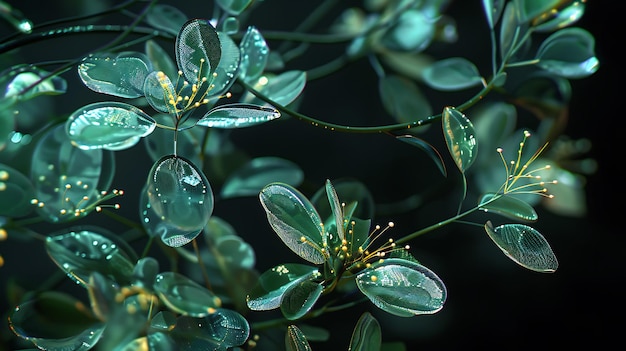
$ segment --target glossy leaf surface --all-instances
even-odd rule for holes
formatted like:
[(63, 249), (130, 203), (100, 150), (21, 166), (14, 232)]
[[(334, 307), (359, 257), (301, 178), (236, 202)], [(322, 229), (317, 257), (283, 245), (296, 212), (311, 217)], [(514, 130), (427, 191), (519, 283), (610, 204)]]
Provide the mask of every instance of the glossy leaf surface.
[(146, 15), (146, 22), (156, 28), (167, 32), (174, 35), (177, 35), (183, 25), (188, 19), (187, 15), (177, 8), (171, 5), (158, 3), (148, 9), (149, 10)]
[(123, 150), (131, 147), (138, 143), (140, 139), (152, 133), (156, 126), (156, 121), (141, 110), (132, 105), (120, 102), (99, 102), (84, 106), (71, 114), (66, 121), (65, 129), (73, 145), (85, 150), (94, 149)]
[(37, 67), (29, 65), (18, 65), (5, 70), (0, 76), (0, 97), (7, 98), (15, 98), (23, 101), (28, 100), (40, 95), (57, 95), (65, 93), (67, 89), (67, 83), (65, 79), (56, 75), (48, 77), (51, 73)]
[(147, 56), (150, 60), (152, 62), (154, 71), (160, 71), (164, 72), (166, 76), (171, 77), (178, 77), (178, 68), (175, 61), (169, 56), (169, 51), (166, 50), (161, 46), (154, 39), (150, 39), (145, 42), (145, 51)]
[(533, 228), (522, 224), (506, 224), (494, 228), (490, 222), (485, 223), (485, 229), (488, 235), (505, 254), (508, 257), (521, 266), (534, 271), (548, 273), (555, 272), (558, 267), (558, 262), (556, 257), (550, 246), (542, 234)]
[(483, 0), (482, 3), (489, 27), (494, 30), (495, 25), (499, 20), (504, 8), (505, 1), (501, 0)]
[(285, 264), (274, 267), (266, 271), (260, 276), (256, 285), (247, 298), (247, 304), (250, 309), (255, 310), (269, 310), (279, 308), (285, 292), (291, 285), (296, 284), (301, 281), (307, 280), (317, 276), (320, 274), (316, 267), (300, 264), (295, 264)]
[(136, 260), (135, 255), (124, 241), (114, 240), (114, 236), (99, 228), (94, 228), (87, 230), (74, 230), (51, 236), (46, 239), (45, 247), (48, 254), (58, 267), (65, 272), (68, 276), (79, 284), (85, 286), (89, 281), (89, 277), (93, 272), (97, 272), (121, 284), (129, 283), (133, 273), (134, 265)]
[(34, 208), (30, 201), (34, 198), (35, 191), (32, 183), (26, 176), (17, 170), (7, 165), (0, 163), (0, 216), (15, 217), (19, 217), (24, 216), (32, 212)]
[(250, 327), (246, 319), (236, 311), (220, 308), (212, 313), (202, 318), (195, 318), (187, 316), (182, 316), (177, 318), (175, 327), (168, 334), (174, 341), (176, 345), (176, 350), (183, 351), (216, 350), (228, 350), (241, 345), (248, 339), (250, 332)]
[(434, 21), (426, 11), (422, 11), (415, 9), (408, 9), (400, 14), (394, 24), (382, 38), (382, 43), (391, 50), (419, 52), (425, 49), (433, 40), (435, 33)]
[(92, 54), (84, 58), (78, 67), (79, 76), (85, 85), (90, 89), (96, 92), (124, 98), (136, 98), (143, 95), (143, 86), (145, 78), (152, 70), (152, 66), (148, 57), (144, 54), (137, 52), (107, 53), (102, 53)]
[(198, 317), (204, 317), (216, 311), (221, 305), (221, 300), (211, 291), (194, 281), (181, 274), (174, 272), (163, 272), (156, 276), (153, 288), (165, 305), (173, 311), (187, 316)]
[(432, 65), (425, 68), (423, 74), (423, 78), (426, 84), (435, 89), (446, 91), (455, 91), (481, 85), (482, 83), (482, 78), (477, 68), (473, 63), (466, 59), (461, 57), (453, 57), (434, 62)]
[(146, 187), (150, 209), (156, 215), (152, 218), (145, 217), (143, 221), (158, 221), (149, 225), (156, 227), (163, 242), (169, 246), (177, 247), (187, 244), (196, 237), (208, 222), (214, 207), (214, 198), (210, 184), (203, 173), (194, 165), (185, 158), (173, 155), (168, 155), (155, 162), (149, 173)]
[(326, 241), (326, 237), (320, 216), (307, 198), (295, 188), (285, 183), (271, 183), (262, 189), (259, 195), (260, 200), (267, 216), (268, 222), (287, 247), (304, 259), (312, 263), (319, 264), (323, 263), (326, 257), (322, 250)]
[(280, 117), (280, 112), (274, 108), (250, 104), (237, 104), (228, 104), (215, 107), (208, 111), (196, 124), (196, 125), (214, 128), (229, 129), (242, 128), (249, 127), (265, 123), (271, 121)]
[[(275, 76), (268, 77), (267, 83), (260, 90), (264, 95), (268, 97), (274, 102), (279, 105), (286, 106), (292, 102), (301, 94), (305, 87), (306, 83), (306, 72), (297, 70), (290, 70)], [(261, 103), (259, 99), (253, 103)]]
[(451, 107), (445, 107), (442, 116), (442, 124), (444, 133), (444, 137), (450, 154), (461, 172), (465, 172), (475, 160), (477, 156), (477, 142), (475, 138), (475, 132), (472, 122), (461, 112)]
[(220, 61), (222, 50), (220, 40), (218, 33), (208, 20), (204, 19), (191, 19), (183, 25), (176, 39), (175, 47), (176, 49), (176, 61), (179, 68), (183, 73), (184, 78), (191, 84), (197, 84), (203, 77), (210, 80), (212, 75)]
[(381, 350), (382, 338), (382, 331), (379, 323), (370, 312), (364, 312), (359, 318), (352, 334), (348, 350), (355, 351), (377, 351)]
[(286, 318), (290, 320), (295, 320), (304, 316), (314, 305), (323, 292), (324, 287), (322, 284), (307, 280), (302, 280), (290, 285), (285, 291), (281, 299), (280, 306), (281, 311)]
[(299, 327), (295, 325), (288, 325), (285, 336), (285, 345), (286, 351), (313, 351), (305, 335)]
[(533, 29), (538, 32), (545, 32), (557, 30), (571, 25), (577, 22), (584, 15), (586, 7), (585, 0), (572, 1), (570, 5), (557, 11), (549, 13), (554, 17), (546, 16), (549, 19), (545, 19), (541, 24), (534, 25)]
[(364, 270), (356, 278), (357, 286), (376, 306), (387, 312), (398, 316), (407, 317), (424, 314), (433, 314), (442, 309), (447, 296), (446, 288), (441, 279), (431, 270), (417, 263), (402, 259), (392, 258), (385, 260), (381, 263)]
[(232, 86), (237, 77), (241, 60), (241, 53), (239, 48), (230, 36), (222, 32), (218, 32), (219, 39), (221, 44), (221, 56), (219, 64), (216, 68), (211, 81), (212, 87), (209, 92), (209, 96), (217, 96), (223, 93)]
[(255, 196), (267, 185), (272, 182), (277, 181), (296, 187), (300, 185), (304, 179), (304, 173), (298, 165), (286, 159), (268, 156), (269, 157), (258, 157), (251, 160), (242, 166), (228, 177), (222, 187), (221, 194), (222, 198), (229, 198), (243, 196)]
[(340, 242), (346, 239), (345, 229), (346, 229), (349, 218), (345, 217), (342, 204), (335, 189), (330, 180), (327, 179), (325, 183), (325, 188), (332, 215), (334, 219), (334, 231), (337, 236), (337, 240)]
[(595, 55), (595, 39), (589, 32), (581, 28), (572, 27), (559, 30), (543, 41), (537, 52), (536, 57), (539, 61), (538, 65), (544, 69), (560, 76), (573, 79), (586, 77), (596, 72), (599, 67), (599, 61)]
[(486, 212), (493, 212), (512, 219), (529, 222), (534, 222), (539, 218), (533, 207), (527, 203), (514, 197), (500, 194), (489, 193), (484, 195), (483, 195), (479, 201), (479, 209), (480, 209)]
[(249, 26), (246, 31), (239, 45), (241, 53), (241, 62), (239, 74), (240, 78), (249, 83), (259, 78), (262, 74), (266, 67), (269, 55), (269, 48), (260, 31), (255, 26)]
[(443, 158), (437, 149), (433, 146), (424, 140), (420, 138), (416, 137), (412, 135), (401, 135), (396, 137), (397, 139), (414, 146), (425, 152), (430, 158), (437, 167), (443, 176), (447, 176), (447, 172)]

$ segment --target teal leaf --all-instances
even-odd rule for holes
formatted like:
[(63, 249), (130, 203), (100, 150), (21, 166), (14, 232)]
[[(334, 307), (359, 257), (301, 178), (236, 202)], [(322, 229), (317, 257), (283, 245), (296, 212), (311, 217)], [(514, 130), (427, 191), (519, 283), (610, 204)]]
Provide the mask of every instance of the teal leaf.
[(177, 115), (177, 107), (180, 105), (173, 102), (178, 94), (174, 94), (177, 90), (170, 78), (162, 71), (153, 71), (145, 78), (143, 89), (144, 95), (149, 105), (159, 112), (171, 113), (173, 117)]
[(239, 48), (230, 36), (222, 32), (218, 32), (219, 39), (221, 44), (221, 54), (220, 61), (212, 75), (210, 82), (212, 86), (209, 91), (208, 96), (216, 96), (223, 93), (232, 86), (237, 77), (240, 66), (241, 58), (241, 53)]
[(67, 294), (54, 291), (46, 291), (37, 295), (32, 299), (20, 303), (9, 315), (9, 327), (20, 338), (30, 342), (40, 350), (57, 351), (71, 350), (76, 351), (86, 351), (92, 349), (101, 337), (106, 325), (96, 319), (82, 302)]
[(216, 0), (216, 2), (223, 10), (231, 15), (236, 16), (240, 15), (254, 0)]
[(190, 161), (180, 156), (168, 155), (155, 162), (149, 173), (148, 179), (146, 183), (146, 190), (148, 197), (148, 203), (142, 205), (141, 209), (150, 211), (144, 218), (144, 222), (156, 231), (166, 245), (174, 247), (185, 245), (195, 238), (206, 225), (213, 211), (214, 205), (214, 196), (210, 185), (204, 174)]
[(96, 92), (124, 98), (135, 98), (143, 96), (143, 86), (146, 76), (153, 70), (152, 65), (149, 59), (145, 54), (138, 52), (134, 52), (108, 53), (102, 53), (92, 54), (84, 58), (78, 66), (78, 73), (80, 78), (87, 87)]
[(214, 128), (229, 129), (242, 128), (259, 125), (273, 120), (279, 118), (281, 115), (279, 111), (271, 107), (240, 103), (221, 105), (213, 108), (206, 113), (201, 119), (197, 121), (196, 125)]
[(153, 288), (163, 303), (173, 312), (188, 316), (197, 317), (204, 317), (215, 312), (221, 305), (221, 299), (209, 290), (196, 282), (179, 273), (173, 272), (163, 272), (156, 276)]
[(143, 257), (137, 261), (133, 270), (133, 284), (147, 288), (151, 289), (157, 275), (159, 271), (159, 261), (152, 257)]
[(222, 55), (222, 49), (218, 33), (208, 20), (204, 19), (192, 19), (184, 23), (175, 41), (176, 61), (178, 66), (183, 73), (183, 77), (191, 84), (198, 84), (204, 77), (208, 80), (212, 80), (212, 75), (219, 63)]
[(392, 50), (418, 52), (422, 51), (428, 47), (432, 41), (435, 35), (435, 26), (436, 20), (430, 16), (427, 12), (416, 9), (410, 9), (400, 13), (396, 22), (384, 35), (381, 40), (385, 46)]
[[(342, 203), (346, 204), (343, 210), (344, 214), (344, 220), (350, 220), (355, 217), (368, 219), (375, 217), (375, 204), (372, 193), (363, 182), (350, 178), (344, 178), (342, 179), (336, 179), (332, 181), (332, 185)], [(325, 185), (316, 191), (311, 198), (311, 202), (314, 206), (322, 218), (333, 218), (333, 211), (330, 207), (328, 199), (328, 193)], [(344, 228), (347, 228), (347, 223), (344, 222)]]
[(472, 123), (464, 114), (452, 107), (445, 107), (442, 116), (442, 126), (447, 147), (459, 170), (463, 173), (467, 170), (477, 157), (477, 143), (474, 128)]
[(399, 123), (410, 123), (415, 121), (432, 115), (432, 108), (430, 104), (414, 82), (401, 76), (393, 75), (385, 75), (379, 81), (379, 92), (383, 106), (387, 112)]
[(33, 201), (36, 205), (36, 211), (44, 219), (51, 222), (65, 222), (81, 218), (95, 210), (97, 205), (109, 198), (122, 193), (115, 191), (107, 194), (105, 190), (110, 186), (115, 171), (113, 153), (106, 150), (83, 150), (73, 146), (61, 124), (47, 131), (36, 144), (32, 154), (30, 173), (30, 178), (35, 189), (35, 197)]
[(291, 185), (283, 183), (271, 183), (264, 187), (258, 196), (267, 216), (268, 222), (287, 247), (307, 261), (316, 264), (321, 264), (327, 259), (323, 249), (327, 240), (321, 218), (309, 200), (300, 192)]
[(534, 26), (533, 30), (537, 32), (549, 32), (569, 26), (577, 22), (584, 15), (586, 6), (585, 1), (587, 0), (579, 0), (575, 1), (568, 1), (571, 2), (568, 6), (557, 11), (550, 12), (551, 17), (546, 15), (546, 19), (542, 19), (543, 22)]
[(275, 266), (261, 274), (255, 286), (250, 292), (246, 298), (248, 307), (252, 310), (269, 310), (279, 308), (285, 292), (291, 285), (296, 284), (301, 281), (308, 280), (319, 276), (320, 274), (317, 268), (312, 266), (292, 263)]
[(522, 224), (506, 224), (494, 228), (489, 220), (485, 225), (485, 230), (489, 236), (494, 242), (504, 253), (508, 257), (515, 262), (523, 267), (537, 272), (550, 273), (555, 272), (558, 267), (558, 261), (550, 246), (542, 234), (533, 228)]
[(453, 57), (434, 62), (423, 70), (423, 76), (424, 82), (431, 87), (443, 91), (456, 91), (472, 87), (481, 85), (483, 80), (477, 68), (473, 63), (462, 57)]
[(343, 210), (343, 206), (339, 199), (336, 191), (330, 180), (327, 179), (325, 183), (325, 187), (329, 204), (334, 221), (334, 225), (337, 236), (339, 241), (342, 241), (346, 238), (345, 233), (345, 229), (350, 218), (345, 218)]
[(489, 27), (489, 28), (493, 30), (496, 24), (499, 20), (502, 14), (504, 7), (506, 1), (500, 0), (483, 0), (482, 3), (485, 13)]
[(295, 325), (288, 325), (285, 336), (285, 345), (286, 351), (313, 351), (304, 333)]
[(414, 146), (420, 149), (426, 153), (431, 159), (445, 178), (447, 176), (447, 172), (443, 158), (437, 149), (429, 143), (422, 139), (411, 135), (400, 135), (395, 138), (406, 143)]
[(238, 33), (240, 29), (240, 22), (238, 18), (230, 16), (226, 18), (222, 21), (218, 23), (220, 25), (219, 26), (218, 30), (230, 36), (230, 35), (234, 35)]
[(156, 121), (144, 112), (135, 106), (120, 102), (97, 102), (82, 107), (72, 113), (68, 118), (65, 125), (66, 132), (73, 145), (84, 150), (97, 149), (106, 149), (114, 151), (127, 149), (138, 143), (140, 139), (152, 133), (156, 126)]
[(519, 23), (519, 17), (517, 7), (512, 1), (507, 2), (502, 16), (499, 37), (501, 60), (511, 62), (513, 58), (521, 57), (525, 47), (520, 45), (520, 41), (528, 34), (530, 27), (528, 23), (524, 22)]
[(322, 284), (308, 280), (302, 280), (292, 284), (290, 284), (283, 294), (280, 304), (280, 308), (283, 315), (289, 320), (295, 320), (304, 316), (314, 305), (322, 294), (324, 288)]
[[(568, 6), (572, 3), (580, 1), (578, 0), (545, 0), (541, 1), (523, 0), (516, 0), (512, 2), (515, 6), (521, 23), (528, 22), (534, 26), (542, 23), (553, 16), (553, 14), (561, 10), (562, 6)], [(586, 0), (582, 0), (583, 3)]]
[(479, 209), (488, 212), (496, 213), (508, 218), (522, 221), (531, 222), (538, 220), (538, 216), (533, 207), (524, 201), (521, 200), (514, 197), (500, 194), (489, 193), (482, 196), (478, 203)]
[(114, 235), (100, 228), (82, 229), (82, 227), (74, 230), (70, 228), (61, 233), (46, 237), (45, 247), (48, 254), (58, 267), (77, 283), (83, 286), (87, 286), (91, 272), (97, 272), (111, 279), (120, 284), (128, 284), (132, 276), (136, 258), (134, 253), (130, 247), (122, 241), (117, 239)]
[(262, 74), (266, 67), (269, 56), (269, 48), (260, 31), (255, 26), (249, 26), (246, 31), (239, 45), (241, 53), (241, 65), (239, 73), (239, 77), (246, 82), (250, 83), (258, 79)]
[[(306, 71), (292, 70), (281, 73), (277, 76), (268, 76), (266, 84), (261, 87), (260, 91), (276, 104), (286, 106), (295, 100), (303, 91), (306, 84)], [(258, 103), (255, 99), (253, 103)]]
[(35, 190), (33, 185), (29, 178), (17, 170), (7, 165), (0, 163), (0, 216), (13, 217), (21, 217), (29, 214), (34, 210), (34, 206), (30, 203), (35, 196)]
[(447, 293), (446, 288), (442, 281), (434, 272), (418, 263), (398, 258), (390, 258), (361, 272), (356, 278), (357, 286), (376, 306), (389, 313), (403, 317), (409, 317), (417, 315), (436, 313), (443, 308)]
[(146, 22), (155, 28), (162, 30), (173, 35), (177, 35), (183, 25), (189, 18), (179, 9), (171, 5), (158, 3), (150, 7), (146, 15)]
[(223, 185), (221, 192), (222, 198), (227, 198), (256, 195), (268, 184), (272, 182), (277, 181), (285, 183), (295, 187), (299, 186), (304, 179), (304, 173), (300, 167), (291, 161), (277, 157), (257, 157), (249, 161), (234, 172), (227, 178)]
[(178, 68), (174, 60), (169, 56), (168, 52), (164, 49), (153, 39), (150, 39), (145, 42), (145, 51), (147, 56), (152, 63), (153, 69), (155, 71), (162, 71), (168, 77), (178, 77)]
[(210, 314), (201, 318), (197, 318), (186, 316), (182, 316), (177, 318), (175, 326), (168, 334), (173, 340), (176, 345), (176, 351), (220, 350), (224, 350), (239, 349), (236, 347), (245, 343), (249, 336), (250, 332), (250, 327), (247, 321), (242, 315), (235, 311), (223, 308), (219, 308)]
[(539, 61), (538, 66), (550, 72), (569, 79), (583, 78), (595, 73), (599, 67), (599, 61), (595, 55), (595, 40), (592, 34), (584, 29), (575, 27), (561, 29), (551, 35), (543, 41), (538, 50), (535, 58)]
[(0, 74), (0, 86), (1, 92), (0, 97), (7, 98), (15, 98), (23, 101), (28, 100), (41, 95), (57, 95), (64, 94), (67, 89), (67, 83), (65, 79), (56, 75), (52, 75), (46, 71), (31, 65), (22, 64), (11, 67)]
[(364, 312), (359, 318), (351, 336), (350, 345), (348, 349), (352, 351), (380, 351), (382, 343), (382, 331), (379, 323), (373, 315), (369, 312)]

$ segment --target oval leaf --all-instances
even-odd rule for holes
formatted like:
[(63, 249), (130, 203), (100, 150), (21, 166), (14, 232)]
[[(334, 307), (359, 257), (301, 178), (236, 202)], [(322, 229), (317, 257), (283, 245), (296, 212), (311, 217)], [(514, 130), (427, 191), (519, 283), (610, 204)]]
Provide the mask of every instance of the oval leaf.
[(538, 215), (532, 206), (521, 200), (513, 197), (500, 194), (489, 193), (482, 196), (478, 205), (480, 209), (486, 212), (493, 212), (509, 218), (523, 221), (532, 222), (536, 221), (538, 219)]
[(0, 89), (2, 89), (2, 97), (7, 98), (16, 98), (23, 101), (33, 98), (40, 95), (57, 95), (65, 93), (67, 89), (67, 82), (62, 78), (56, 75), (49, 76), (51, 73), (33, 66), (20, 64), (12, 67), (0, 75)]
[(312, 266), (301, 264), (284, 264), (271, 268), (260, 275), (257, 283), (250, 293), (246, 298), (248, 307), (252, 310), (270, 310), (280, 307), (283, 296), (286, 290), (293, 284), (319, 276), (320, 274), (317, 268)]
[(233, 104), (221, 105), (210, 110), (195, 124), (201, 126), (225, 129), (231, 129), (248, 127), (258, 125), (279, 118), (281, 115), (279, 111), (274, 108), (250, 104), (237, 103)]
[(285, 343), (286, 351), (313, 351), (304, 333), (295, 325), (288, 325), (285, 336)]
[(255, 26), (249, 26), (240, 43), (241, 59), (241, 65), (239, 73), (240, 78), (249, 83), (258, 79), (265, 69), (269, 56), (269, 48), (260, 31)]
[(444, 136), (449, 152), (458, 168), (463, 173), (467, 170), (477, 157), (477, 142), (475, 138), (475, 132), (472, 122), (461, 112), (451, 107), (446, 107), (442, 115), (442, 127), (444, 132)]
[(379, 91), (384, 108), (398, 123), (410, 123), (422, 118), (432, 115), (432, 108), (428, 101), (419, 89), (417, 85), (412, 81), (403, 77), (394, 75), (384, 75), (379, 82)]
[(231, 198), (241, 196), (249, 196), (256, 195), (268, 184), (272, 182), (277, 181), (296, 187), (300, 185), (304, 178), (304, 172), (294, 163), (288, 160), (277, 157), (259, 157), (251, 160), (233, 173), (227, 178), (222, 188), (221, 194), (223, 198)]
[(464, 58), (458, 57), (454, 57), (437, 61), (424, 69), (423, 74), (424, 82), (434, 89), (445, 91), (455, 91), (464, 89), (475, 86), (481, 85), (483, 81), (477, 68), (473, 63)]
[(432, 314), (441, 310), (446, 299), (447, 292), (445, 286), (439, 277), (429, 269), (417, 263), (397, 258), (390, 258), (377, 265), (362, 271), (356, 278), (357, 286), (375, 305), (385, 311), (398, 316), (407, 317), (424, 314)]
[(560, 76), (572, 79), (586, 77), (596, 72), (599, 67), (599, 61), (595, 56), (595, 39), (589, 32), (581, 28), (566, 28), (556, 32), (544, 40), (538, 50), (536, 57), (539, 61), (538, 65), (544, 69)]
[(85, 150), (96, 149), (121, 150), (129, 148), (138, 143), (140, 138), (148, 135), (153, 132), (156, 127), (156, 121), (141, 110), (129, 104), (118, 102), (100, 102), (87, 105), (73, 112), (66, 121), (65, 130), (73, 145)]
[(538, 231), (531, 227), (520, 224), (506, 224), (494, 228), (489, 220), (485, 225), (485, 229), (488, 235), (505, 254), (508, 257), (521, 266), (534, 271), (546, 273), (550, 273), (555, 272), (558, 267), (558, 261), (550, 246), (543, 236)]
[(365, 312), (359, 318), (351, 336), (349, 350), (354, 351), (380, 351), (382, 343), (382, 331), (379, 322), (369, 312)]
[(146, 22), (157, 29), (163, 30), (173, 35), (177, 35), (183, 25), (189, 18), (179, 9), (171, 5), (158, 3), (150, 7), (146, 15)]
[(281, 311), (286, 318), (290, 320), (295, 320), (301, 318), (310, 310), (321, 295), (324, 288), (322, 284), (310, 281), (311, 280), (302, 280), (289, 286), (283, 294), (280, 303), (280, 307)]
[(118, 54), (108, 53), (102, 53), (92, 54), (84, 58), (78, 66), (78, 72), (79, 76), (85, 85), (90, 89), (96, 92), (126, 98), (135, 98), (143, 96), (143, 86), (146, 76), (153, 70), (149, 58), (144, 54), (137, 52), (123, 52)]
[(235, 311), (222, 308), (218, 308), (213, 313), (201, 318), (196, 318), (185, 316), (178, 317), (175, 326), (169, 334), (176, 342), (176, 350), (183, 351), (212, 350), (224, 350), (237, 349), (236, 346), (240, 346), (248, 339), (250, 332), (250, 327), (247, 321), (242, 315)]
[[(284, 72), (277, 76), (268, 77), (266, 84), (259, 91), (269, 98), (275, 103), (279, 105), (286, 106), (295, 100), (302, 92), (306, 84), (306, 72), (297, 70), (293, 70)], [(263, 104), (262, 100), (256, 99), (252, 103), (259, 104)]]
[(154, 282), (153, 289), (159, 296), (161, 301), (174, 312), (193, 317), (203, 317), (215, 312), (221, 305), (221, 300), (216, 295), (206, 288), (181, 274), (174, 272), (164, 272), (157, 275)]
[(211, 80), (211, 76), (218, 65), (222, 54), (222, 50), (220, 40), (218, 33), (208, 20), (204, 19), (192, 19), (184, 23), (176, 39), (175, 45), (177, 65), (183, 73), (184, 78), (191, 84), (198, 84), (204, 78)]

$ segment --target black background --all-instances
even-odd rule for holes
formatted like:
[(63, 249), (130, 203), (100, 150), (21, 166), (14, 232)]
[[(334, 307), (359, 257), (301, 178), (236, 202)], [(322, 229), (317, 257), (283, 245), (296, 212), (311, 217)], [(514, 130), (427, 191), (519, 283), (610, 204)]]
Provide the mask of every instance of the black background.
[[(574, 81), (569, 122), (565, 133), (573, 138), (589, 138), (593, 146), (589, 155), (598, 161), (598, 172), (588, 177), (587, 198), (589, 213), (583, 218), (563, 218), (539, 208), (540, 220), (536, 226), (548, 239), (559, 260), (559, 269), (554, 274), (539, 274), (520, 268), (503, 255), (480, 230), (454, 225), (424, 236), (412, 243), (413, 254), (445, 281), (449, 295), (444, 310), (434, 315), (406, 319), (375, 312), (383, 327), (383, 337), (385, 341), (406, 340), (411, 350), (472, 349), (546, 349), (558, 346), (592, 346), (597, 350), (620, 342), (624, 324), (623, 282), (625, 277), (623, 261), (623, 227), (621, 223), (624, 175), (620, 171), (623, 127), (622, 92), (623, 71), (619, 52), (624, 34), (620, 16), (623, 12), (616, 3), (587, 1), (587, 13), (576, 25), (585, 28), (595, 36), (600, 69), (590, 77)], [(292, 119), (285, 122), (234, 132), (233, 139), (251, 156), (282, 156), (300, 164), (308, 178), (302, 188), (310, 194), (328, 178), (354, 176), (368, 185), (377, 200), (384, 203), (401, 199), (407, 191), (418, 191), (435, 185), (435, 169), (418, 153), (408, 154), (390, 138), (379, 134), (339, 134), (312, 127)], [(358, 61), (331, 79), (313, 82), (302, 101), (301, 111), (319, 119), (340, 124), (372, 125), (389, 123), (378, 101), (375, 74), (366, 62)], [(260, 271), (275, 265), (279, 255), (286, 262), (299, 262), (267, 227), (260, 205), (255, 199), (233, 199), (217, 203), (215, 213), (232, 223), (240, 234), (255, 247)], [(490, 47), (480, 1), (452, 1), (449, 12), (460, 25), (459, 43), (440, 49), (439, 54), (469, 57), (473, 62), (488, 62)], [(1, 283), (16, 273), (23, 283), (33, 285), (55, 271), (39, 242), (9, 242), (0, 243), (0, 253), (6, 261), (0, 272)], [(266, 0), (254, 13), (252, 22), (261, 30), (285, 30), (297, 25), (318, 1)], [(382, 224), (391, 219), (395, 222), (394, 236), (398, 237), (449, 216), (457, 208), (448, 201), (459, 195), (452, 191), (443, 198), (435, 199), (421, 212), (376, 220)], [(328, 314), (315, 323), (329, 328), (332, 341), (311, 343), (314, 350), (347, 350), (350, 332), (361, 311), (370, 306), (361, 306), (355, 309)], [(68, 58), (89, 50), (93, 45), (87, 35), (34, 44), (24, 49), (24, 55), (32, 55), (34, 61), (57, 57)], [(37, 24), (77, 10), (78, 2), (48, 2), (24, 1), (18, 5)], [(102, 98), (87, 92), (68, 74), (70, 85), (67, 96), (59, 97), (58, 112), (69, 112), (89, 100)], [(152, 163), (138, 149), (117, 153), (118, 169), (133, 174), (146, 172)], [(175, 3), (190, 17), (209, 16), (212, 5), (207, 0)], [(333, 47), (322, 53), (311, 53), (299, 62), (305, 70), (320, 63), (343, 49)], [(131, 178), (122, 175), (114, 181), (127, 192), (124, 208), (133, 208), (133, 197), (139, 190)], [(0, 292), (3, 312), (6, 308), (3, 287)], [(8, 342), (0, 350), (12, 350)], [(451, 104), (445, 99), (434, 104)]]

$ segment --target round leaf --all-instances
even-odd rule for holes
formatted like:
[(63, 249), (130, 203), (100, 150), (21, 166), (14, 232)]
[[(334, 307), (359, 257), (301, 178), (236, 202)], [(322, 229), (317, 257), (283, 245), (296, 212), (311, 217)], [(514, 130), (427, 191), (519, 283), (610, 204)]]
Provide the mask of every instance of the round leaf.
[(423, 74), (424, 82), (434, 89), (445, 91), (456, 91), (475, 86), (481, 85), (483, 81), (476, 66), (465, 58), (458, 57), (454, 57), (437, 61), (424, 69)]
[(216, 295), (206, 288), (181, 274), (174, 272), (164, 272), (157, 275), (153, 287), (154, 291), (158, 294), (163, 303), (174, 312), (193, 317), (203, 317), (215, 312), (221, 305), (221, 300)]
[(241, 65), (239, 73), (240, 78), (249, 83), (259, 78), (265, 69), (269, 55), (269, 48), (260, 31), (255, 26), (249, 26), (240, 43), (241, 59)]
[(289, 285), (282, 296), (280, 303), (280, 307), (281, 311), (286, 318), (290, 320), (295, 320), (302, 317), (310, 310), (321, 295), (324, 288), (322, 284), (307, 280), (303, 280), (296, 283)]
[(559, 30), (544, 40), (538, 50), (536, 57), (539, 61), (538, 65), (542, 68), (558, 75), (568, 78), (581, 78), (586, 77), (596, 72), (599, 67), (599, 61), (595, 56), (594, 48), (595, 44), (595, 39), (589, 32), (581, 28), (572, 27)]
[(78, 67), (78, 72), (79, 76), (85, 85), (90, 89), (96, 92), (126, 98), (136, 98), (143, 95), (143, 86), (146, 76), (153, 70), (149, 58), (144, 54), (137, 52), (123, 52), (118, 54), (108, 53), (102, 53), (92, 54), (84, 58)]
[(198, 84), (204, 78), (210, 80), (212, 75), (220, 61), (222, 54), (222, 50), (220, 40), (218, 33), (208, 20), (204, 19), (192, 19), (184, 23), (176, 39), (175, 47), (176, 49), (176, 61), (186, 80), (192, 84)]

